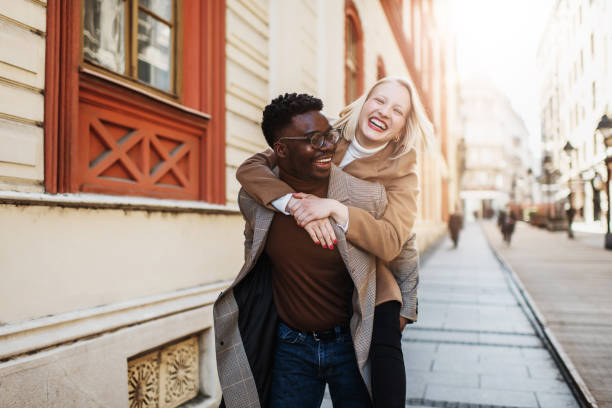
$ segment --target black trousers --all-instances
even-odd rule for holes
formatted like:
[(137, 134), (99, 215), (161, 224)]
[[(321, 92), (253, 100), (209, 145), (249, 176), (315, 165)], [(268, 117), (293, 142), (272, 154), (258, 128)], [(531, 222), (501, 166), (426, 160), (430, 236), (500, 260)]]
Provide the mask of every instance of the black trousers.
[(375, 311), (370, 355), (372, 372), (372, 382), (373, 404), (375, 408), (386, 408), (405, 407), (406, 393), (406, 377), (401, 342), (401, 332), (399, 326), (400, 303), (396, 301), (390, 301), (376, 306)]

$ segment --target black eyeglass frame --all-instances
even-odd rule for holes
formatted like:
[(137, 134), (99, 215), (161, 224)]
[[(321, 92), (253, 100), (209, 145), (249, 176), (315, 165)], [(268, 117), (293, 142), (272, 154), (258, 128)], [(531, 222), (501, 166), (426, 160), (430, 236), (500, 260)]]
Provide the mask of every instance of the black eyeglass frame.
[[(282, 137), (277, 140), (277, 143), (284, 139), (291, 140), (301, 140), (308, 139), (311, 146), (316, 149), (321, 149), (324, 145), (325, 141), (327, 141), (334, 145), (340, 140), (341, 134), (341, 130), (336, 128), (332, 128), (324, 133), (316, 131), (304, 135), (300, 137)], [(320, 142), (316, 144), (313, 142), (315, 137), (320, 135), (322, 136)], [(330, 140), (330, 135), (333, 135), (331, 139)]]

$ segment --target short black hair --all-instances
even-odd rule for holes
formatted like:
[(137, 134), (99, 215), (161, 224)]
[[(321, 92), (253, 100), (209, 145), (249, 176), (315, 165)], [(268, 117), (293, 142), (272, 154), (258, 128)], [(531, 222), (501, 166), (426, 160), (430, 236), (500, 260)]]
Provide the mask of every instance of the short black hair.
[(286, 93), (272, 100), (264, 109), (261, 127), (265, 138), (269, 146), (273, 147), (277, 137), (277, 132), (289, 124), (294, 116), (311, 111), (321, 111), (323, 107), (322, 100), (308, 94)]

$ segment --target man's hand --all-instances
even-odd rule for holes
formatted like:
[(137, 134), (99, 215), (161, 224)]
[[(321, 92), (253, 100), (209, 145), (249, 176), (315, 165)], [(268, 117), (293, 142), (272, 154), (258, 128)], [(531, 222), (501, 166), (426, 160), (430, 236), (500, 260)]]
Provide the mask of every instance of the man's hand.
[[(303, 227), (311, 221), (333, 217), (337, 224), (345, 225), (348, 221), (348, 208), (336, 200), (332, 199), (320, 198), (313, 195), (309, 195), (302, 193), (294, 193), (288, 205), (290, 213), (293, 215), (299, 225)], [(292, 201), (294, 197), (299, 200)]]
[(321, 245), (325, 248), (333, 249), (335, 244), (337, 243), (336, 237), (331, 224), (328, 218), (325, 218), (320, 220), (314, 220), (306, 224), (304, 228), (308, 233), (313, 241), (317, 244)]
[(406, 318), (402, 316), (400, 316), (399, 319), (400, 326), (400, 330), (402, 333), (404, 329), (408, 323), (409, 320)]

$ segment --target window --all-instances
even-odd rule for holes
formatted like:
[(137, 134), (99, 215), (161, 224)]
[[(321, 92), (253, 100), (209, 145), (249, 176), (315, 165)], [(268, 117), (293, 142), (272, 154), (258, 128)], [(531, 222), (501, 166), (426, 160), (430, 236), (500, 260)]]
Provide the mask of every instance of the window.
[(595, 110), (597, 105), (596, 104), (596, 83), (594, 80), (592, 83), (592, 106), (593, 110)]
[(591, 52), (591, 56), (594, 57), (595, 55), (595, 38), (594, 33), (591, 33), (590, 38)]
[(345, 98), (347, 104), (355, 100), (363, 91), (363, 37), (359, 16), (356, 8), (352, 1), (348, 0), (346, 4), (345, 16)]
[(175, 76), (177, 60), (175, 42), (177, 21), (176, 0), (83, 0), (83, 57), (84, 61), (168, 93), (176, 93)]
[[(49, 2), (48, 11), (45, 101), (45, 188), (48, 193), (88, 193), (153, 197), (167, 199), (197, 200), (225, 204), (225, 0), (207, 2), (175, 0), (73, 0)], [(182, 80), (191, 85), (181, 90)]]

